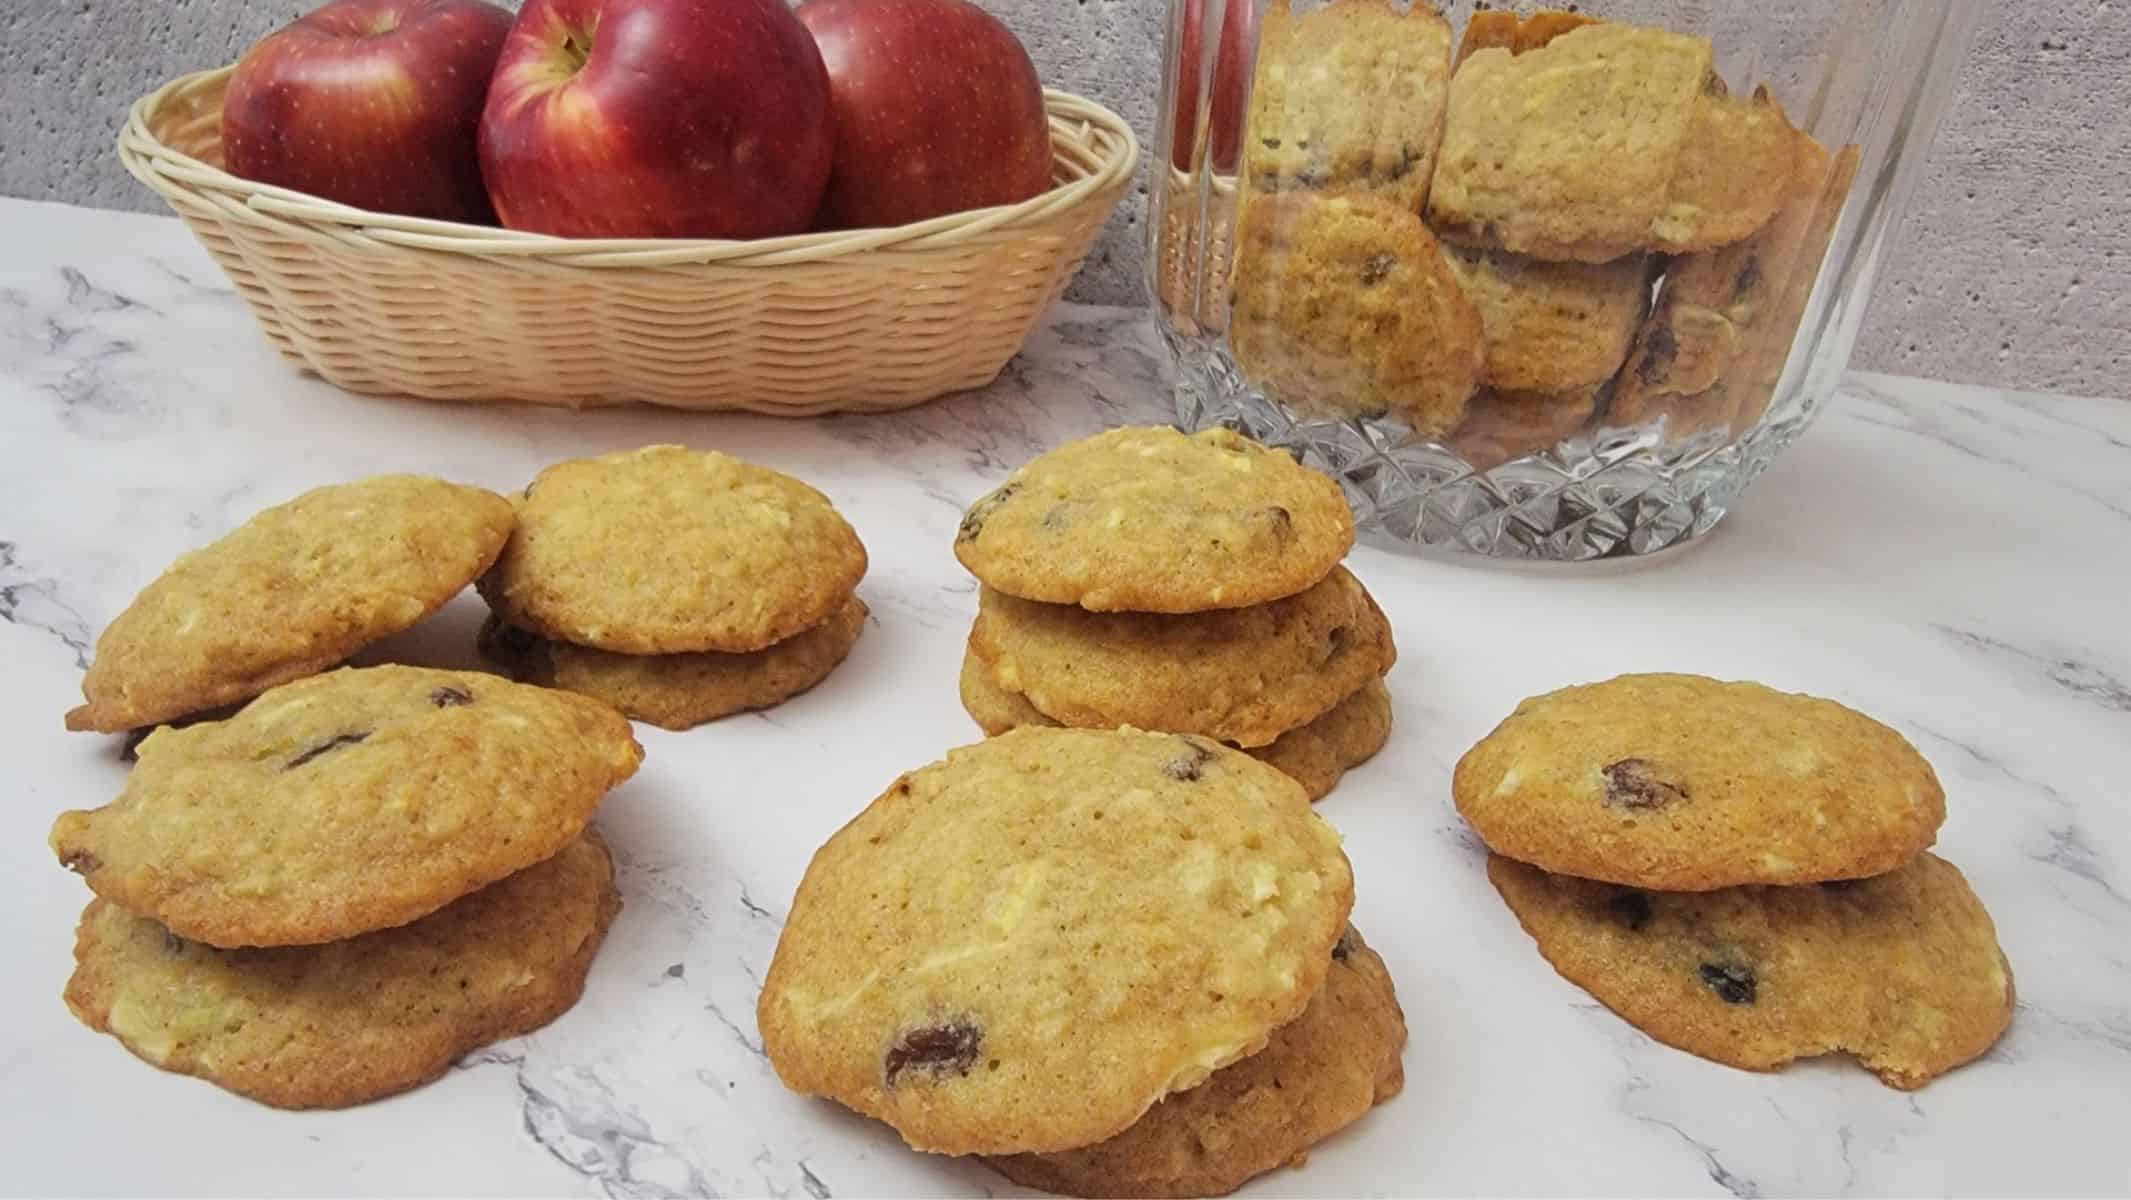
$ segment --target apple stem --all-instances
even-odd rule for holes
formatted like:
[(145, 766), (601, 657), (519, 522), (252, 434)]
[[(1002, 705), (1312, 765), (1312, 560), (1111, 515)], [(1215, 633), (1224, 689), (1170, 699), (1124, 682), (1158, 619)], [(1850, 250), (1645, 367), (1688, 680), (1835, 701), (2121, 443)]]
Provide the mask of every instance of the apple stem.
[(561, 50), (567, 61), (568, 69), (573, 73), (583, 68), (588, 60), (591, 49), (591, 36), (587, 33), (570, 32), (566, 36)]

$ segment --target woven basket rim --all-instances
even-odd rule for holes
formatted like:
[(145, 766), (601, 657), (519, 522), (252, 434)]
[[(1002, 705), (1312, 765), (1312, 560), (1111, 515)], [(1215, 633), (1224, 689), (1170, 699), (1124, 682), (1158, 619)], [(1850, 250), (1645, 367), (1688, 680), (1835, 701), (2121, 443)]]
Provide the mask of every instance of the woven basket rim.
[(278, 219), (416, 249), (488, 259), (533, 259), (584, 267), (629, 268), (706, 263), (738, 267), (770, 267), (836, 260), (873, 251), (939, 249), (1042, 225), (1066, 211), (1117, 193), (1137, 168), (1141, 147), (1129, 124), (1109, 107), (1073, 93), (1045, 87), (1044, 98), (1051, 126), (1054, 161), (1066, 161), (1081, 174), (1017, 204), (965, 211), (896, 227), (799, 234), (754, 240), (617, 238), (581, 239), (376, 212), (245, 179), (170, 146), (155, 134), (151, 122), (175, 99), (226, 84), (234, 65), (180, 75), (132, 103), (116, 147), (123, 166), (141, 182), (169, 199), (171, 192), (216, 193), (222, 207), (247, 210), (258, 219)]

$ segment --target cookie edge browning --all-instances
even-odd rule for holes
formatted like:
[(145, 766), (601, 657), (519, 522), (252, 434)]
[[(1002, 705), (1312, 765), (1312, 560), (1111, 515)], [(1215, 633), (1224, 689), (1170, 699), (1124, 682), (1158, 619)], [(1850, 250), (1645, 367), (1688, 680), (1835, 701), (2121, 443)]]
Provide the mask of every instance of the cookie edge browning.
[[(127, 793), (95, 809), (64, 811), (54, 818), (47, 843), (63, 867), (78, 874), (94, 893), (123, 909), (159, 922), (181, 937), (220, 949), (265, 948), (322, 944), (409, 924), (495, 882), (553, 857), (587, 829), (604, 797), (632, 777), (642, 765), (644, 750), (625, 717), (608, 705), (586, 697), (550, 689), (536, 689), (603, 721), (610, 717), (627, 750), (626, 763), (609, 767), (607, 781), (579, 805), (583, 813), (568, 831), (543, 842), (548, 848), (504, 871), (464, 873), (441, 900), (345, 907), (341, 913), (360, 912), (365, 916), (346, 916), (346, 926), (316, 920), (260, 921), (258, 909), (239, 905), (237, 917), (222, 911), (225, 889), (208, 880), (182, 889), (142, 888), (131, 882), (141, 872), (113, 875), (93, 849), (79, 843), (98, 817)], [(342, 672), (384, 670), (421, 672), (440, 677), (477, 675), (506, 687), (532, 687), (486, 673), (389, 666), (372, 668), (343, 668)], [(204, 905), (193, 898), (205, 894), (208, 898)]]
[(297, 503), (312, 494), (329, 488), (350, 486), (393, 476), (387, 474), (316, 487), (253, 515), (205, 545), (194, 548), (172, 562), (142, 589), (99, 633), (95, 653), (83, 675), (81, 687), (85, 702), (65, 712), (64, 727), (71, 732), (123, 733), (156, 726), (254, 698), (279, 685), (325, 672), (368, 644), (405, 630), (436, 613), (491, 569), (515, 533), (516, 511), (506, 497), (481, 487), (430, 476), (410, 476), (458, 489), (470, 503), (487, 507), (491, 500), (505, 512), (498, 536), (466, 578), (433, 602), (425, 603), (419, 616), (384, 632), (333, 642), (307, 657), (285, 661), (251, 676), (203, 691), (195, 702), (184, 706), (123, 706), (91, 695), (99, 674), (104, 638), (125, 621), (151, 587), (169, 575), (185, 556), (210, 549), (265, 513)]
[[(1927, 758), (1892, 727), (1840, 702), (1805, 693), (1784, 692), (1752, 681), (1719, 680), (1704, 676), (1661, 673), (1633, 673), (1552, 690), (1524, 700), (1458, 759), (1452, 773), (1452, 798), (1459, 815), (1491, 851), (1550, 873), (1650, 891), (1703, 892), (1738, 886), (1787, 886), (1873, 877), (1903, 866), (1934, 845), (1946, 813), (1944, 788)], [(1590, 829), (1569, 829), (1550, 824), (1543, 838), (1507, 836), (1497, 814), (1482, 822), (1473, 816), (1479, 798), (1491, 796), (1500, 776), (1481, 786), (1483, 750), (1531, 705), (1573, 691), (1584, 691), (1626, 680), (1669, 678), (1727, 687), (1750, 686), (1789, 701), (1802, 700), (1830, 704), (1894, 737), (1922, 769), (1924, 815), (1911, 838), (1870, 853), (1854, 849), (1847, 857), (1826, 859), (1819, 868), (1796, 865), (1749, 875), (1735, 866), (1728, 871), (1708, 864), (1659, 866), (1645, 861), (1624, 869), (1613, 851), (1592, 842)]]
[(354, 1065), (362, 1081), (350, 1084), (347, 1073), (308, 1072), (277, 1082), (270, 1078), (245, 1083), (215, 1078), (206, 1068), (188, 1069), (157, 1062), (109, 1026), (110, 1004), (99, 1002), (100, 991), (87, 969), (90, 923), (103, 907), (120, 907), (101, 897), (92, 899), (77, 922), (73, 971), (62, 995), (69, 1010), (88, 1029), (111, 1037), (137, 1059), (163, 1072), (194, 1078), (259, 1103), (283, 1110), (345, 1109), (414, 1090), (444, 1076), (464, 1056), (484, 1046), (537, 1031), (563, 1016), (582, 999), (593, 963), (623, 905), (611, 850), (596, 830), (588, 827), (581, 837), (596, 848), (606, 869), (592, 928), (576, 955), (551, 975), (556, 985), (543, 1003), (503, 1014), (487, 1025), (452, 1040), (448, 1049), (400, 1063), (368, 1058)]
[[(800, 1095), (826, 1098), (858, 1114), (886, 1124), (910, 1147), (925, 1152), (959, 1156), (1058, 1152), (1092, 1144), (1121, 1133), (1170, 1091), (1152, 1096), (1140, 1110), (1093, 1135), (1014, 1145), (991, 1145), (972, 1135), (946, 1139), (928, 1136), (941, 1132), (936, 1126), (928, 1131), (927, 1143), (921, 1145), (879, 1105), (862, 1106), (858, 1098), (835, 1094), (834, 1070), (806, 1069), (809, 1058), (789, 1042), (790, 1026), (772, 1009), (787, 970), (786, 942), (799, 902), (819, 875), (832, 869), (824, 863), (830, 850), (879, 807), (911, 792), (911, 778), (920, 772), (944, 767), (956, 751), (949, 756), (899, 775), (892, 784), (836, 830), (813, 852), (794, 894), (774, 955), (757, 996), (756, 1019), (765, 1057), (786, 1089)], [(1337, 915), (1323, 955), (1304, 956), (1300, 967), (1305, 974), (1282, 1013), (1254, 1039), (1208, 1070), (1206, 1075), (1262, 1051), (1273, 1031), (1297, 1017), (1321, 988), (1331, 963), (1331, 952), (1347, 928), (1354, 901), (1353, 871), (1341, 838), (1333, 828), (1333, 858), (1340, 869), (1334, 873), (1331, 908)], [(1295, 796), (1304, 815), (1329, 829), (1293, 779), (1234, 748), (1199, 740), (1211, 755), (1229, 754), (1277, 777)], [(1021, 729), (973, 745), (982, 746), (1006, 738), (1059, 730)], [(1102, 732), (1168, 737), (1183, 735), (1150, 735), (1130, 727)]]
[[(1404, 1089), (1404, 1052), (1411, 1036), (1387, 965), (1350, 922), (1334, 949), (1333, 958), (1361, 963), (1351, 969), (1380, 989), (1388, 1014), (1398, 1031), (1394, 1044), (1385, 1047), (1366, 1106), (1340, 1110), (1328, 1120), (1292, 1123), (1295, 1127), (1282, 1131), (1298, 1144), (1281, 1143), (1276, 1153), (1262, 1154), (1238, 1167), (1219, 1170), (1209, 1167), (1182, 1176), (1108, 1174), (1099, 1163), (1074, 1163), (1077, 1151), (985, 1157), (985, 1163), (1014, 1183), (1068, 1196), (1177, 1198), (1230, 1195), (1249, 1181), (1305, 1159), (1311, 1149), (1365, 1118), (1371, 1111), (1397, 1097)], [(1231, 1064), (1222, 1071), (1243, 1071), (1277, 1053), (1270, 1042), (1281, 1035), (1277, 1029), (1265, 1050)], [(1310, 1005), (1331, 1001), (1332, 977), (1330, 971)], [(1312, 1015), (1308, 1008), (1284, 1029), (1292, 1029)], [(1200, 1087), (1209, 1087), (1222, 1074), (1218, 1072)], [(1159, 1104), (1140, 1119), (1144, 1120), (1159, 1110)], [(1305, 1060), (1291, 1065), (1307, 1067)], [(1118, 1137), (1132, 1133), (1131, 1126)]]
[(1921, 856), (1952, 872), (1988, 927), (2006, 983), (2003, 1011), (1981, 1039), (1943, 1056), (1919, 1071), (1903, 1070), (1870, 1052), (1840, 1044), (1761, 1058), (1733, 1052), (1719, 1039), (1700, 1039), (1692, 1026), (1669, 1022), (1645, 1023), (1630, 1012), (1636, 998), (1626, 992), (1605, 994), (1592, 984), (1603, 980), (1603, 970), (1582, 971), (1582, 959), (1550, 949), (1523, 911), (1510, 898), (1511, 876), (1527, 873), (1548, 876), (1544, 870), (1491, 851), (1486, 866), (1489, 881), (1547, 964), (1565, 981), (1577, 987), (1634, 1028), (1662, 1044), (1728, 1067), (1765, 1073), (1780, 1072), (1800, 1060), (1838, 1054), (1848, 1056), (1890, 1088), (1914, 1092), (1934, 1080), (1987, 1054), (2008, 1031), (2017, 1007), (2017, 987), (2011, 965), (1997, 937), (1995, 924), (1957, 866), (1928, 852)]

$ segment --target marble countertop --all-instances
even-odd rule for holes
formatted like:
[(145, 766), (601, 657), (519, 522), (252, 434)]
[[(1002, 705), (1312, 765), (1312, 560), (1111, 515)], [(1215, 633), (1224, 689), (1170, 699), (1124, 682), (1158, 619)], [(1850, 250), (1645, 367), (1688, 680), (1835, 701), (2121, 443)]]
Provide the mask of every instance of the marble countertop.
[[(12, 815), (0, 847), (0, 918), (9, 960), (0, 989), (0, 1089), (7, 1097), (8, 1193), (924, 1196), (1015, 1192), (978, 1164), (908, 1153), (889, 1130), (783, 1091), (761, 1052), (752, 1009), (788, 901), (813, 848), (899, 774), (979, 735), (956, 703), (956, 668), (976, 595), (949, 550), (962, 507), (1026, 457), (1107, 424), (1164, 418), (1159, 351), (1141, 313), (1064, 306), (992, 387), (899, 416), (794, 422), (651, 412), (449, 408), (348, 395), (297, 374), (273, 353), (203, 253), (174, 221), (6, 201), (0, 213), (0, 745)], [(1861, 376), (1703, 546), (1641, 570), (1539, 575), (1357, 551), (1351, 564), (1389, 612), (1399, 636), (1394, 742), (1320, 807), (1345, 834), (1358, 881), (1356, 920), (1389, 963), (1412, 1029), (1405, 1093), (1291, 1169), (1254, 1183), (1252, 1195), (1473, 1194), (2124, 1193), (2131, 1185), (2131, 809), (2120, 797), (2131, 770), (2131, 406)], [(602, 810), (627, 902), (579, 1006), (547, 1029), (476, 1053), (431, 1087), (351, 1111), (284, 1114), (149, 1067), (73, 1022), (59, 999), (84, 889), (44, 847), (53, 813), (105, 803), (123, 784), (116, 740), (60, 732), (96, 631), (178, 553), (306, 487), (386, 471), (420, 471), (511, 490), (549, 461), (657, 441), (715, 446), (800, 475), (833, 497), (870, 546), (873, 626), (829, 682), (785, 706), (678, 735), (644, 728), (647, 764)], [(1938, 851), (1962, 867), (1994, 915), (2020, 985), (2011, 1033), (1984, 1059), (1911, 1095), (1887, 1089), (1845, 1059), (1813, 1061), (1772, 1076), (1733, 1071), (1651, 1042), (1553, 974), (1492, 891), (1447, 795), (1451, 764), (1523, 696), (1574, 681), (1658, 668), (1749, 678), (1840, 699), (1894, 724), (1934, 760), (1950, 798)], [(367, 656), (466, 665), (481, 606), (471, 595)]]

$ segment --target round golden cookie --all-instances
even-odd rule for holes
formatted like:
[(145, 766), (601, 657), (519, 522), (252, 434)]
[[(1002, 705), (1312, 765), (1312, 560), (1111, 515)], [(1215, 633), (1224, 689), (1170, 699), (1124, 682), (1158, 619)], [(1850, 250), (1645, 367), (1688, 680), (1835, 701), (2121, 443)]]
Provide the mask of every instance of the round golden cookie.
[(914, 1148), (949, 1154), (1055, 1152), (1119, 1134), (1164, 1095), (1198, 1086), (1214, 1071), (1263, 1047), (1272, 1031), (1298, 1016), (1322, 982), (1352, 902), (1352, 875), (1335, 832), (1313, 814), (1299, 786), (1277, 771), (1207, 739), (1138, 732), (1027, 728), (1003, 734), (901, 778), (816, 853), (796, 895), (757, 1009), (765, 1048), (781, 1079), (798, 1093), (825, 1096), (893, 1125)]
[[(1367, 761), (1386, 744), (1391, 726), (1391, 701), (1388, 689), (1379, 678), (1368, 683), (1310, 723), (1285, 732), (1269, 744), (1244, 751), (1297, 780), (1314, 803), (1330, 793), (1348, 769)], [(995, 683), (981, 661), (973, 653), (965, 655), (960, 677), (960, 693), (964, 708), (985, 733), (993, 736), (1021, 726), (1055, 726), (1059, 724), (1021, 696)]]
[(540, 472), (519, 503), (517, 530), (479, 587), (492, 609), (511, 624), (552, 639), (618, 653), (648, 655), (709, 651), (744, 653), (760, 650), (825, 622), (845, 605), (867, 567), (867, 554), (852, 528), (821, 493), (790, 476), (713, 451), (659, 445), (556, 464)]
[(548, 640), (506, 624), (492, 615), (479, 632), (479, 648), (485, 657), (507, 667), (522, 681), (578, 693), (611, 704), (626, 715), (676, 732), (746, 710), (767, 708), (806, 691), (825, 679), (846, 657), (863, 630), (869, 609), (855, 596), (825, 622), (760, 651), (744, 654), (704, 652), (663, 655), (624, 655)]
[(597, 948), (621, 903), (607, 849), (590, 831), (551, 857), (410, 924), (320, 946), (227, 951), (177, 938), (160, 925), (101, 899), (91, 901), (77, 928), (76, 968), (65, 990), (67, 1005), (90, 1028), (113, 1035), (138, 1057), (163, 1069), (202, 1078), (230, 1091), (282, 1108), (343, 1108), (404, 1091), (440, 1076), (469, 1050), (542, 1027), (576, 1004)]
[(1929, 853), (1875, 878), (1784, 887), (1751, 886), (1696, 893), (1659, 893), (1554, 875), (1494, 854), (1488, 864), (1489, 877), (1547, 960), (1564, 976), (1655, 1039), (1730, 1066), (1774, 1070), (1798, 1059), (1841, 1051), (1852, 1054), (1890, 1086), (1912, 1090), (1985, 1052), (2009, 1026), (2014, 1007), (2014, 984), (1989, 916), (1956, 867)]
[(970, 508), (958, 532), (954, 550), (961, 563), (987, 585), (1009, 595), (1100, 611), (1184, 613), (1249, 606), (1301, 592), (1325, 577), (1350, 549), (1356, 534), (1351, 511), (1337, 483), (1288, 456), (1223, 428), (1186, 436), (1170, 428), (1126, 427), (1065, 445), (1031, 461)]
[(1163, 1099), (1123, 1133), (1088, 1147), (1054, 1153), (991, 1157), (985, 1161), (1016, 1184), (1079, 1197), (1193, 1197), (1227, 1195), (1250, 1179), (1283, 1166), (1402, 1091), (1404, 1077), (1401, 1056), (1408, 1032), (1386, 967), (1350, 926), (1333, 951), (1333, 963), (1322, 987), (1299, 1018), (1273, 1032), (1265, 1050), (1220, 1070), (1197, 1088)]
[(1910, 860), (1932, 843), (1944, 816), (1944, 794), (1929, 764), (1897, 731), (1833, 702), (1746, 683), (1675, 674), (1626, 675), (1529, 699), (1458, 762), (1452, 783), (1456, 806), (1492, 850), (1552, 872), (1657, 890), (1699, 891), (1745, 884), (1792, 884), (1878, 875)]
[(1296, 191), (1272, 196), (1247, 195), (1238, 227), (1234, 295), (1229, 337), (1236, 360), (1256, 387), (1295, 410), (1341, 417), (1390, 415), (1425, 437), (1455, 429), (1483, 375), (1486, 350), (1482, 317), (1464, 291), (1438, 240), (1413, 210), (1363, 196)]
[(1185, 729), (1244, 747), (1261, 746), (1314, 719), (1391, 668), (1396, 655), (1388, 623), (1360, 582), (1342, 567), (1306, 592), (1256, 607), (1191, 614), (1093, 613), (1070, 606), (1027, 602), (985, 587), (969, 644), (997, 684), (1022, 696), (1052, 719), (1070, 726)]
[(63, 865), (82, 874), (96, 894), (190, 939), (224, 947), (316, 944), (404, 924), (556, 853), (581, 833), (603, 794), (634, 773), (643, 755), (626, 719), (605, 704), (480, 673), (382, 666), (333, 672), (274, 688), (227, 720), (159, 730), (142, 742), (122, 794), (102, 809), (61, 813), (49, 841)]
[(390, 475), (316, 489), (256, 515), (222, 539), (182, 556), (103, 631), (82, 686), (87, 703), (66, 714), (67, 729), (117, 732), (152, 725), (254, 697), (276, 684), (324, 671), (368, 643), (409, 627), (447, 602), (487, 569), (509, 538), (513, 520), (510, 502), (490, 492), (421, 476)]

